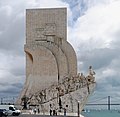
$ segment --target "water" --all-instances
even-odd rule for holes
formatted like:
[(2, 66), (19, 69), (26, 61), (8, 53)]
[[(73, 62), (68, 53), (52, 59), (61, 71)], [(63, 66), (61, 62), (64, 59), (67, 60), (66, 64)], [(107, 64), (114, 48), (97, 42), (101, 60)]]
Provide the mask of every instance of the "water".
[(84, 110), (86, 111), (82, 112), (82, 115), (84, 115), (84, 117), (120, 117), (120, 110), (109, 110), (111, 111), (107, 110)]

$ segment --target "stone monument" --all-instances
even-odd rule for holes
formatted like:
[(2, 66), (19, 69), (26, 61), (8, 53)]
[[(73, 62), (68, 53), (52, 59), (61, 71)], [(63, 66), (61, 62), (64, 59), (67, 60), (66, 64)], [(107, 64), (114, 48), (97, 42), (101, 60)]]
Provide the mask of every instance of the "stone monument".
[(95, 82), (94, 78), (95, 72), (93, 72), (92, 67), (89, 68), (90, 74), (86, 77), (81, 73), (77, 74), (77, 61), (75, 52), (71, 45), (67, 40), (67, 9), (65, 8), (48, 8), (46, 9), (27, 9), (26, 12), (26, 43), (24, 47), (24, 48), (26, 55), (26, 80), (22, 91), (18, 99), (17, 103), (20, 104), (24, 105), (24, 109), (25, 109), (29, 106), (34, 106), (38, 108), (44, 115), (46, 111), (47, 112), (54, 112), (51, 114), (55, 115), (55, 113), (59, 112), (76, 113), (78, 112), (78, 108), (76, 105), (80, 104), (80, 110), (81, 112), (83, 108), (86, 103), (88, 97), (93, 91), (95, 87)]
[(51, 86), (53, 84), (57, 84), (61, 82), (66, 76), (70, 77), (71, 76), (75, 76), (77, 73), (77, 62), (76, 55), (73, 48), (67, 40), (67, 9), (65, 8), (49, 8), (47, 9), (27, 9), (26, 12), (26, 43), (24, 47), (24, 48), (26, 55), (26, 81), (23, 89), (20, 96), (20, 100), (24, 95), (28, 97), (36, 92)]

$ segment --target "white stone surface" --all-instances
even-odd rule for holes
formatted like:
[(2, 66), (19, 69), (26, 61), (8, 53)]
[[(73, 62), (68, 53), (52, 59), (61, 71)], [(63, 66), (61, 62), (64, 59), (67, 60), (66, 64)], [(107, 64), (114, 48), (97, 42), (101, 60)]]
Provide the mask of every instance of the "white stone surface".
[[(49, 112), (50, 107), (49, 107), (51, 103), (54, 111), (56, 109), (58, 112), (60, 107), (59, 102), (61, 98), (62, 104), (62, 113), (66, 107), (66, 112), (72, 113), (77, 112), (77, 104), (79, 100), (80, 102), (80, 112), (82, 109), (86, 102), (89, 95), (93, 90), (95, 86), (94, 81), (95, 80), (90, 80), (94, 77), (89, 75), (90, 81), (89, 81), (82, 75), (77, 74), (77, 60), (75, 52), (73, 48), (70, 43), (67, 42), (67, 17), (67, 9), (65, 8), (51, 8), (49, 9), (27, 9), (26, 12), (26, 43), (24, 47), (24, 48), (26, 55), (26, 81), (25, 83), (22, 91), (17, 102), (20, 104), (22, 103), (21, 99), (25, 96), (29, 98), (28, 103), (32, 105), (39, 105), (40, 111), (44, 112), (42, 113)], [(68, 105), (67, 109), (66, 105)]]
[(59, 83), (64, 78), (67, 76), (75, 76), (77, 73), (77, 61), (75, 52), (71, 45), (67, 42), (67, 9), (65, 8), (52, 8), (48, 9), (27, 9), (26, 12), (26, 43), (24, 48), (26, 53), (26, 81), (22, 92), (20, 98), (21, 98), (25, 95), (29, 97), (29, 95), (33, 94), (33, 93), (46, 88), (55, 83)]

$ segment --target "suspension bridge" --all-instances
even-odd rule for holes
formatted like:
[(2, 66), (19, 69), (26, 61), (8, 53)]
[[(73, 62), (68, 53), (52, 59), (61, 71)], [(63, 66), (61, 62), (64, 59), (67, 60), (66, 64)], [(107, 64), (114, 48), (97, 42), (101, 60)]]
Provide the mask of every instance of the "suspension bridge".
[[(98, 97), (100, 98), (97, 97), (93, 99), (90, 99), (86, 105), (88, 107), (89, 106), (93, 107), (91, 106), (97, 106), (95, 107), (100, 106), (106, 106), (108, 110), (111, 110), (111, 107), (114, 106), (120, 106), (120, 103), (117, 102), (120, 102), (120, 97), (116, 97), (115, 95), (115, 97), (111, 96), (106, 96), (104, 97)], [(0, 97), (0, 103), (3, 104), (9, 104), (7, 103), (11, 104), (15, 104), (17, 97), (18, 96), (12, 96), (14, 97), (10, 96), (12, 97)]]
[(120, 103), (117, 102), (120, 102), (120, 97), (106, 96), (107, 97), (102, 97), (95, 100), (90, 101), (85, 105), (88, 106), (100, 106), (98, 105), (103, 106), (107, 106), (107, 109), (110, 110), (111, 110), (111, 106), (119, 106), (120, 104)]

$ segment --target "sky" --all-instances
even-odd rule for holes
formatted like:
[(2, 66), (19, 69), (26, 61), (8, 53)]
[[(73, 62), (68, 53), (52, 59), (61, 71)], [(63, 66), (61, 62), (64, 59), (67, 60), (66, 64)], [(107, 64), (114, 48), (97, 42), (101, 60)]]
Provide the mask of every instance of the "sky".
[(67, 15), (68, 21), (67, 30), (68, 28), (67, 34), (68, 40), (71, 44), (75, 50), (77, 56), (78, 64), (78, 72), (82, 72), (86, 75), (88, 72), (88, 68), (91, 64), (96, 74), (96, 82), (97, 84), (94, 92), (92, 98), (103, 97), (107, 96), (116, 97), (120, 97), (120, 61), (120, 57), (119, 53), (120, 49), (120, 14), (119, 16), (120, 8), (120, 0), (18, 0), (20, 1), (12, 0), (0, 0), (0, 97), (14, 96), (18, 96), (24, 84), (26, 76), (25, 75), (25, 55), (24, 51), (25, 37), (26, 39), (25, 32), (25, 15), (26, 9), (37, 8), (48, 8), (67, 7)]

